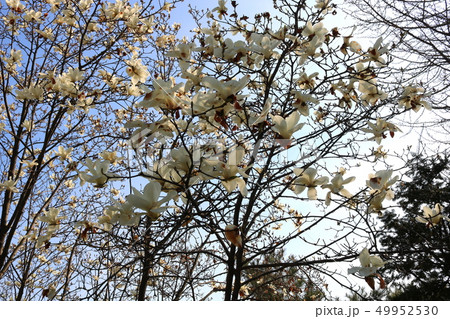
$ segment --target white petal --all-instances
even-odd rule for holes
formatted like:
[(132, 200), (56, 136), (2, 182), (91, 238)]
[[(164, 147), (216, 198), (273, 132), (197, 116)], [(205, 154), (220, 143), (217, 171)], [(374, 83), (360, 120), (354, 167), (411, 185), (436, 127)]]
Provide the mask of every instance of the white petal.
[(372, 266), (375, 267), (380, 267), (384, 266), (385, 262), (378, 256), (370, 256), (370, 261)]
[(416, 218), (416, 222), (417, 220), (418, 222), (427, 224), (429, 222), (421, 216), (417, 216)]
[(240, 193), (241, 191), (242, 196), (246, 197), (248, 195), (248, 191), (247, 191), (245, 182), (242, 178), (238, 178), (237, 183), (237, 184), (239, 187)]
[(237, 183), (236, 178), (232, 178), (234, 179), (226, 180), (222, 180), (222, 183), (225, 188), (229, 194), (234, 191), (235, 187), (236, 189)]
[(286, 119), (286, 123), (288, 128), (293, 128), (298, 122), (300, 118), (300, 114), (299, 113), (295, 111), (287, 118)]
[(311, 200), (316, 200), (317, 198), (317, 191), (315, 187), (309, 187), (308, 190), (307, 195), (308, 193), (308, 198)]
[(362, 266), (365, 267), (369, 267), (370, 265), (370, 256), (369, 252), (367, 248), (364, 248), (359, 255), (359, 259)]
[(141, 196), (132, 194), (126, 197), (127, 201), (135, 207), (138, 208), (142, 209), (146, 211), (150, 209), (151, 209), (151, 204)]
[(424, 214), (423, 214), (425, 218), (428, 218), (433, 216), (433, 214), (432, 210), (429, 206), (425, 206), (421, 209), (424, 211)]
[(297, 193), (297, 195), (302, 193), (305, 190), (306, 186), (302, 185), (295, 185), (293, 190), (296, 195)]
[(145, 186), (144, 190), (143, 195), (148, 201), (152, 203), (156, 203), (157, 202), (160, 195), (161, 190), (161, 186), (159, 183), (155, 182), (150, 182)]
[(340, 192), (343, 196), (347, 198), (351, 198), (353, 196), (349, 191), (345, 189), (341, 189)]

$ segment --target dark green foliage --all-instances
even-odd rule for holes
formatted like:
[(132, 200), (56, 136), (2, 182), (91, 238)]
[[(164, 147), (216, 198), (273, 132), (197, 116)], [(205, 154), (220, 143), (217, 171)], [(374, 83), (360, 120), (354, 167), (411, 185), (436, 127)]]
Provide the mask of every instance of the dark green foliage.
[(415, 217), (423, 215), (422, 206), (427, 205), (432, 209), (437, 202), (444, 207), (444, 215), (448, 217), (450, 200), (450, 181), (449, 177), (450, 169), (448, 156), (435, 156), (430, 158), (418, 157), (412, 161), (411, 168), (407, 174), (408, 180), (401, 183), (396, 192), (397, 200), (403, 211), (399, 214), (392, 211), (387, 212), (382, 218), (385, 226), (380, 240), (385, 249), (393, 253), (388, 257), (393, 261), (384, 266), (383, 275), (387, 282), (393, 283), (394, 291), (388, 298), (392, 300), (450, 300), (450, 233), (449, 222), (445, 220), (433, 227), (417, 222)]

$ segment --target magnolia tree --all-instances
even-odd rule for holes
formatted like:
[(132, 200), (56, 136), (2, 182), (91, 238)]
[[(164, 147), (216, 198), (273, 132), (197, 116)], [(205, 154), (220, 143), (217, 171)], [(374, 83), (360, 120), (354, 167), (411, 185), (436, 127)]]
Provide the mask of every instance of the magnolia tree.
[[(318, 298), (323, 298), (327, 280), (349, 288), (360, 280), (375, 289), (375, 278), (383, 289), (385, 282), (376, 270), (386, 263), (376, 254), (383, 253), (377, 243), (377, 218), (395, 197), (391, 187), (399, 177), (386, 167), (359, 180), (348, 173), (359, 161), (374, 163), (387, 155), (381, 146), (383, 139), (392, 138), (399, 129), (390, 121), (398, 114), (422, 107), (429, 108), (421, 88), (410, 86), (400, 93), (381, 86), (377, 79), (389, 76), (389, 51), (381, 38), (366, 49), (336, 27), (325, 26), (326, 18), (337, 11), (329, 1), (275, 1), (273, 13), (262, 13), (250, 18), (238, 12), (237, 1), (221, 2), (206, 13), (190, 10), (198, 26), (189, 39), (174, 36), (180, 25), (167, 26), (167, 14), (175, 5), (166, 3), (161, 7), (136, 3), (87, 1), (50, 3), (9, 1), (4, 11), (3, 28), (9, 42), (2, 41), (2, 68), (4, 152), (2, 159), (5, 170), (1, 184), (3, 207), (1, 231), (2, 275), (14, 277), (12, 269), (19, 269), (23, 280), (9, 285), (33, 291), (28, 298), (116, 300), (166, 300), (220, 298), (227, 300), (249, 299), (264, 292), (261, 288), (288, 276), (304, 277), (303, 283), (313, 284)], [(26, 268), (31, 264), (47, 265), (62, 264), (61, 270), (48, 271), (39, 284)], [(59, 165), (56, 187), (46, 188), (53, 163)], [(360, 263), (344, 271), (328, 266), (359, 259)], [(277, 300), (292, 299), (292, 291), (276, 291)], [(64, 182), (81, 186), (75, 192), (63, 191)], [(44, 188), (40, 194), (35, 186), (41, 183)], [(110, 153), (115, 145), (121, 153)], [(117, 136), (123, 139), (111, 145)]]
[[(138, 65), (145, 62), (149, 70), (157, 70), (160, 66), (155, 39), (163, 33), (168, 37), (176, 32), (178, 26), (158, 28), (158, 24), (165, 25), (171, 6), (129, 5), (124, 2), (76, 1), (23, 1), (9, 0), (1, 3), (0, 82), (1, 93), (0, 114), (0, 164), (2, 173), (0, 179), (1, 220), (0, 225), (0, 265), (1, 299), (26, 299), (53, 298), (58, 287), (58, 296), (63, 299), (67, 296), (73, 275), (89, 261), (88, 255), (80, 253), (85, 241), (94, 230), (91, 213), (104, 206), (111, 193), (118, 194), (120, 189), (91, 192), (79, 188), (78, 177), (82, 183), (95, 181), (92, 176), (77, 174), (83, 161), (89, 167), (90, 159), (100, 158), (119, 171), (121, 159), (117, 152), (126, 133), (122, 122), (132, 114), (128, 104), (143, 93), (134, 78), (127, 75)], [(144, 54), (140, 49), (144, 45), (146, 49)]]

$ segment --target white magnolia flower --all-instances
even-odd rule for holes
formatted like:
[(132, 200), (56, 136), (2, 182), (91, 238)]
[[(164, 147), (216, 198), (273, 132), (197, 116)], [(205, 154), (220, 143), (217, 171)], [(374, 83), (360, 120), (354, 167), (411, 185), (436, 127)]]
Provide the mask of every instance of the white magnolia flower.
[(366, 185), (371, 189), (370, 192), (371, 198), (369, 202), (368, 211), (370, 213), (375, 213), (380, 215), (385, 208), (383, 206), (383, 201), (386, 199), (391, 201), (394, 197), (394, 191), (390, 188), (400, 178), (397, 176), (391, 178), (393, 171), (391, 170), (383, 170), (376, 172), (376, 174), (369, 174), (369, 180), (366, 181)]
[(157, 179), (162, 188), (161, 187), (162, 191), (167, 192), (174, 191), (179, 192), (183, 190), (186, 186), (191, 186), (197, 183), (202, 176), (202, 174), (193, 174), (193, 176), (189, 176), (189, 183), (190, 184), (186, 185), (187, 180), (184, 177), (183, 171), (177, 169), (172, 166), (176, 163), (163, 160), (154, 162), (153, 168), (147, 170), (146, 174), (150, 177)]
[(48, 225), (47, 232), (52, 233), (59, 229), (59, 225), (61, 220), (66, 218), (65, 216), (59, 217), (58, 216), (59, 212), (60, 214), (60, 209), (58, 208), (49, 208), (49, 210), (45, 212), (43, 216), (38, 217), (39, 221), (47, 223)]
[(369, 128), (362, 128), (361, 130), (364, 132), (373, 134), (373, 136), (367, 140), (372, 140), (376, 141), (377, 144), (380, 144), (382, 140), (383, 139), (387, 137), (386, 133), (389, 132), (390, 136), (394, 137), (395, 132), (399, 131), (400, 132), (402, 131), (395, 125), (384, 120), (380, 118), (377, 118), (376, 123), (367, 122)]
[(373, 80), (371, 81), (366, 81), (360, 80), (359, 83), (358, 90), (362, 93), (360, 97), (361, 100), (367, 105), (369, 104), (373, 106), (374, 105), (379, 101), (377, 100), (383, 100), (387, 98), (388, 94), (382, 91), (376, 84)]
[(403, 106), (406, 109), (411, 109), (417, 112), (423, 107), (428, 110), (432, 110), (430, 106), (424, 99), (428, 96), (424, 93), (425, 89), (415, 86), (407, 86), (404, 90), (401, 97), (399, 99), (399, 106)]
[(310, 90), (314, 89), (315, 85), (315, 79), (316, 79), (318, 75), (318, 71), (314, 73), (309, 75), (305, 73), (302, 73), (296, 83), (301, 89), (306, 90)]
[(382, 39), (381, 37), (377, 39), (377, 40), (373, 46), (369, 48), (368, 52), (364, 55), (367, 57), (360, 62), (374, 61), (377, 63), (376, 64), (380, 66), (385, 65), (385, 60), (380, 56), (388, 52), (388, 50), (387, 46), (382, 46)]
[(423, 216), (417, 216), (416, 219), (418, 222), (426, 224), (428, 227), (432, 227), (439, 224), (444, 218), (449, 221), (450, 221), (449, 217), (444, 217), (442, 213), (443, 213), (443, 207), (438, 202), (433, 209), (426, 205), (422, 207), (423, 212)]
[(187, 79), (184, 89), (185, 92), (189, 92), (193, 87), (197, 92), (199, 90), (202, 79), (205, 76), (203, 72), (203, 67), (191, 67), (191, 63), (184, 61), (179, 61), (179, 65), (181, 73), (181, 78), (186, 79)]
[(225, 7), (226, 0), (219, 0), (218, 2), (218, 6), (212, 9), (213, 13), (215, 11), (217, 11), (219, 15), (218, 14), (219, 19), (223, 19), (223, 15), (226, 15), (228, 10), (226, 6)]
[(378, 194), (372, 197), (369, 202), (368, 207), (368, 213), (370, 214), (372, 213), (380, 215), (382, 214), (382, 211), (386, 208), (383, 206), (383, 202), (386, 198), (386, 193), (385, 191), (383, 192)]
[(23, 12), (24, 8), (24, 5), (19, 1), (21, 0), (6, 0), (6, 4), (11, 8), (11, 10), (18, 12)]
[(170, 161), (168, 164), (170, 167), (176, 169), (177, 171), (179, 170), (185, 173), (189, 172), (192, 166), (192, 159), (197, 160), (193, 158), (196, 155), (194, 151), (192, 155), (188, 150), (187, 151), (185, 148), (175, 149), (171, 150), (170, 154), (173, 161)]
[(108, 173), (110, 162), (108, 161), (101, 161), (98, 159), (93, 163), (91, 159), (87, 158), (85, 164), (88, 168), (88, 170), (84, 172), (79, 172), (79, 176), (83, 185), (85, 181), (86, 182), (94, 184), (94, 187), (101, 188), (105, 186), (106, 182), (110, 179), (114, 179), (118, 177), (116, 174)]
[(295, 132), (301, 129), (304, 125), (304, 123), (298, 123), (301, 114), (296, 111), (286, 118), (286, 119), (278, 115), (271, 115), (272, 120), (274, 124), (272, 130), (279, 134), (282, 138), (286, 139), (290, 139)]
[(16, 99), (21, 100), (38, 100), (42, 101), (44, 97), (44, 91), (42, 87), (31, 85), (30, 87), (22, 89), (23, 90), (16, 90)]
[(345, 189), (343, 185), (347, 184), (355, 180), (355, 177), (351, 177), (344, 179), (343, 178), (343, 173), (340, 172), (335, 174), (335, 175), (329, 184), (323, 185), (322, 188), (329, 188), (331, 193), (340, 194), (348, 198), (352, 197), (352, 195), (349, 191)]
[(33, 167), (38, 165), (39, 164), (35, 161), (38, 159), (33, 159), (32, 161), (28, 160), (23, 160), (19, 162), (23, 164), (24, 164), (24, 169), (29, 169)]
[(68, 79), (70, 82), (75, 83), (75, 82), (83, 80), (84, 76), (84, 71), (79, 70), (78, 66), (77, 68), (69, 68), (66, 74), (65, 75)]
[(103, 229), (106, 231), (110, 231), (111, 230), (114, 223), (117, 219), (116, 217), (117, 213), (117, 212), (111, 209), (106, 209), (103, 214), (103, 215), (98, 218), (98, 223), (102, 225), (103, 225)]
[(183, 83), (175, 84), (175, 80), (173, 79), (166, 81), (162, 79), (154, 79), (152, 83), (153, 85), (153, 91), (150, 91), (146, 88), (142, 88), (147, 92), (144, 98), (144, 100), (139, 103), (140, 106), (147, 107), (154, 107), (173, 110), (180, 109), (186, 102), (183, 93), (182, 89), (184, 85)]
[(359, 275), (363, 277), (368, 277), (375, 274), (378, 269), (379, 268), (384, 266), (387, 262), (383, 261), (379, 256), (374, 256), (369, 254), (368, 248), (364, 248), (361, 252), (359, 256), (359, 260), (361, 264), (361, 267), (353, 267), (349, 269), (348, 270), (348, 274), (353, 274), (357, 273)]
[(4, 58), (5, 62), (7, 62), (8, 66), (8, 68), (10, 68), (15, 69), (17, 65), (18, 66), (20, 67), (22, 65), (21, 60), (22, 62), (22, 51), (20, 50), (11, 49), (10, 52), (10, 56)]
[(355, 53), (361, 53), (362, 49), (361, 45), (356, 41), (350, 41), (349, 44), (350, 50)]
[(168, 2), (164, 2), (164, 4), (162, 8), (161, 6), (161, 10), (167, 11), (169, 14), (170, 12), (174, 7), (172, 3)]
[(330, 0), (316, 0), (316, 3), (314, 7), (321, 10), (326, 10), (328, 9), (330, 4)]
[(187, 61), (189, 60), (191, 56), (191, 52), (195, 49), (195, 43), (191, 42), (187, 43), (181, 43), (176, 46), (170, 51), (165, 55), (168, 57), (172, 57)]
[(170, 35), (164, 34), (158, 37), (157, 38), (155, 42), (158, 47), (162, 49), (168, 47), (173, 44), (175, 43), (175, 35)]
[(246, 87), (249, 82), (249, 76), (242, 77), (240, 80), (218, 81), (215, 77), (207, 76), (202, 79), (202, 84), (206, 87), (210, 88), (216, 91), (216, 94), (225, 101), (228, 101), (230, 97), (234, 96), (240, 91)]
[(301, 57), (300, 62), (302, 64), (306, 61), (308, 57), (317, 57), (321, 56), (321, 52), (316, 52), (323, 44), (325, 40), (325, 36), (329, 31), (323, 27), (323, 23), (321, 21), (313, 26), (309, 20), (303, 30), (302, 35), (308, 38), (307, 41), (303, 42), (301, 47), (295, 52)]
[(58, 148), (58, 152), (55, 153), (56, 155), (60, 157), (61, 161), (67, 160), (65, 159), (71, 160), (70, 156), (73, 149), (73, 147), (66, 149), (62, 146), (59, 146)]
[(274, 50), (283, 42), (277, 39), (276, 39), (271, 36), (264, 34), (253, 33), (250, 40), (254, 43), (251, 47), (251, 51), (261, 54), (264, 59), (268, 59), (272, 57), (276, 58), (280, 55)]
[(7, 190), (11, 192), (15, 192), (16, 193), (20, 191), (15, 187), (15, 184), (18, 182), (11, 179), (8, 180), (2, 183), (0, 183), (0, 191)]
[(384, 147), (380, 145), (375, 151), (374, 149), (372, 154), (375, 156), (376, 159), (382, 158), (386, 158), (388, 153), (382, 149)]
[(75, 69), (70, 69), (68, 72), (61, 74), (56, 77), (52, 79), (52, 85), (48, 87), (57, 92), (61, 92), (64, 96), (79, 97), (78, 87), (76, 83), (76, 79), (80, 77), (79, 71), (73, 70)]
[(230, 193), (234, 191), (238, 186), (241, 193), (243, 197), (247, 196), (248, 192), (246, 188), (246, 184), (243, 178), (238, 176), (238, 174), (244, 177), (249, 177), (245, 172), (247, 168), (241, 168), (239, 167), (241, 164), (245, 154), (244, 147), (238, 146), (231, 151), (228, 158), (227, 163), (217, 161), (218, 173), (221, 178), (222, 185), (226, 188), (227, 192)]
[(127, 74), (131, 77), (131, 81), (133, 85), (135, 85), (139, 82), (144, 83), (150, 75), (150, 74), (145, 65), (143, 65), (141, 59), (138, 59), (134, 57), (132, 59), (126, 62), (128, 66), (127, 66), (126, 70)]
[(309, 108), (308, 103), (314, 104), (318, 104), (319, 100), (315, 98), (311, 95), (309, 94), (305, 94), (299, 91), (293, 91), (291, 92), (294, 96), (295, 100), (293, 104), (292, 105), (297, 108), (297, 109), (301, 114), (305, 116), (309, 116)]
[(390, 188), (399, 178), (399, 176), (395, 176), (394, 178), (391, 178), (393, 171), (391, 170), (383, 170), (376, 172), (376, 174), (369, 174), (369, 180), (366, 181), (366, 185), (372, 189), (372, 193), (380, 193), (386, 190), (387, 194), (387, 199), (394, 199), (394, 193)]
[(316, 37), (320, 39), (322, 43), (325, 37), (325, 36), (328, 32), (328, 31), (324, 26), (322, 22), (317, 23), (313, 26), (311, 22), (312, 21), (308, 21), (305, 26), (302, 32), (302, 35), (308, 37)]
[(313, 200), (317, 199), (317, 192), (316, 187), (324, 184), (329, 181), (328, 177), (320, 177), (316, 179), (317, 170), (310, 167), (304, 170), (302, 169), (294, 169), (294, 173), (298, 176), (294, 181), (293, 190), (296, 194), (300, 194), (308, 187), (308, 192), (307, 194), (309, 199)]
[(161, 185), (157, 182), (151, 180), (144, 188), (143, 193), (139, 192), (136, 188), (132, 187), (133, 193), (127, 196), (126, 198), (129, 203), (135, 207), (144, 210), (151, 219), (155, 220), (159, 217), (161, 212), (165, 211), (168, 207), (162, 207), (161, 205), (176, 196), (176, 192), (172, 191), (168, 193), (165, 197), (159, 200), (160, 195), (161, 191)]
[(116, 151), (109, 152), (107, 151), (103, 151), (103, 152), (99, 154), (103, 159), (108, 161), (113, 165), (115, 166), (122, 160), (126, 158), (122, 157), (118, 157)]
[(111, 224), (118, 220), (120, 225), (125, 226), (129, 225), (130, 226), (138, 226), (140, 219), (140, 215), (134, 212), (134, 206), (130, 203), (124, 200), (120, 201), (115, 201), (117, 200), (112, 199), (112, 205), (106, 207), (106, 209), (111, 211), (118, 212), (112, 216)]

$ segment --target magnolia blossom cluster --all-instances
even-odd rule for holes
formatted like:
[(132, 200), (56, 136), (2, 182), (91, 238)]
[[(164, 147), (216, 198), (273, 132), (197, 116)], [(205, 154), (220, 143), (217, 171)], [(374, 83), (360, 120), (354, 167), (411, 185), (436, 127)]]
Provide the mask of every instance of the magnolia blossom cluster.
[[(27, 173), (37, 166), (40, 149), (33, 145), (35, 138), (41, 139), (54, 129), (60, 137), (73, 129), (70, 116), (74, 119), (80, 119), (90, 112), (89, 119), (94, 119), (92, 112), (97, 102), (106, 100), (108, 86), (112, 94), (119, 93), (123, 97), (142, 95), (142, 91), (137, 85), (146, 81), (150, 74), (140, 58), (138, 45), (142, 44), (153, 32), (159, 16), (173, 7), (168, 3), (159, 9), (157, 14), (143, 14), (145, 9), (137, 3), (132, 4), (123, 0), (100, 2), (89, 0), (83, 0), (76, 2), (55, 0), (35, 2), (31, 1), (7, 0), (6, 5), (1, 7), (3, 15), (1, 21), (6, 33), (0, 54), (2, 69), (2, 79), (4, 83), (5, 104), (0, 105), (0, 131), (15, 138), (14, 134), (21, 130), (31, 138), (23, 145), (24, 153), (19, 155), (18, 167), (10, 178), (0, 183), (0, 190), (18, 193)], [(113, 152), (104, 152), (99, 155), (107, 161), (94, 161), (86, 159), (87, 170), (78, 172), (81, 183), (88, 182), (99, 188), (115, 175), (108, 172), (110, 165), (117, 165), (117, 158)], [(57, 150), (53, 150), (53, 141), (48, 142), (51, 147), (45, 155), (44, 160), (52, 170), (55, 166), (54, 155), (62, 162), (68, 161), (67, 171), (71, 171), (78, 165), (70, 158), (75, 148), (70, 146), (73, 136), (67, 135), (68, 145), (60, 146), (56, 145)], [(45, 121), (50, 121), (57, 112), (59, 118), (55, 123), (62, 123), (61, 129), (51, 126)], [(16, 103), (25, 110), (21, 115), (27, 117), (13, 117), (19, 114)], [(74, 186), (73, 180), (66, 180), (63, 184), (70, 188)], [(3, 123), (8, 114), (10, 125)], [(52, 183), (48, 188), (52, 192), (56, 186)], [(49, 174), (52, 180), (56, 179), (56, 174)], [(84, 135), (84, 129), (74, 132)], [(107, 87), (102, 86), (101, 79)]]
[[(32, 28), (43, 39), (42, 43), (48, 44), (54, 53), (61, 56), (68, 54), (74, 56), (75, 54), (66, 51), (62, 45), (57, 45), (58, 41), (54, 42), (57, 36), (61, 36), (62, 30), (66, 28), (69, 36), (77, 29), (84, 36), (74, 39), (70, 46), (84, 48), (92, 48), (98, 45), (98, 37), (107, 30), (113, 30), (123, 24), (127, 29), (127, 33), (120, 38), (111, 37), (103, 43), (105, 47), (110, 48), (126, 38), (125, 44), (117, 48), (117, 54), (121, 56), (130, 54), (130, 58), (125, 60), (124, 73), (130, 77), (130, 81), (125, 82), (123, 77), (113, 75), (107, 70), (99, 70), (106, 84), (119, 93), (131, 96), (136, 96), (142, 93), (136, 84), (145, 82), (150, 75), (146, 67), (138, 56), (139, 49), (134, 43), (148, 41), (148, 36), (153, 33), (156, 24), (154, 15), (141, 15), (143, 8), (136, 3), (131, 5), (126, 1), (105, 2), (97, 6), (93, 0), (82, 0), (76, 4), (65, 1), (48, 1), (49, 8), (42, 6), (42, 12), (31, 9), (29, 3), (18, 0), (6, 0), (9, 9), (8, 15), (3, 17), (3, 21), (9, 32), (14, 36), (18, 35), (32, 24), (36, 26)], [(28, 81), (26, 86), (20, 85), (16, 87), (15, 95), (17, 100), (50, 101), (57, 95), (74, 98), (68, 105), (71, 110), (80, 109), (86, 112), (93, 107), (93, 102), (103, 92), (95, 90), (87, 91), (83, 86), (87, 75), (85, 70), (78, 67), (71, 67), (68, 62), (68, 68), (63, 72), (56, 72), (52, 69), (39, 73), (39, 79)], [(17, 69), (23, 65), (23, 53), (21, 49), (13, 48), (8, 52), (0, 52), (0, 57), (5, 63), (5, 69), (12, 75), (18, 73)], [(83, 49), (78, 65), (89, 65), (91, 59), (98, 59), (93, 53), (96, 49)], [(171, 10), (170, 3), (161, 8), (161, 12)], [(86, 20), (79, 17), (84, 14), (91, 15), (91, 19)], [(105, 57), (111, 59), (111, 53)]]
[[(293, 180), (293, 185), (291, 188), (296, 194), (300, 194), (307, 188), (307, 199), (314, 200), (318, 199), (316, 187), (320, 186), (323, 189), (329, 189), (325, 199), (325, 204), (330, 206), (331, 200), (331, 195), (336, 194), (348, 199), (351, 199), (354, 195), (343, 186), (350, 183), (357, 179), (353, 176), (344, 179), (345, 170), (338, 171), (331, 180), (326, 176), (316, 177), (317, 171), (315, 168), (309, 167), (305, 169), (295, 168), (293, 173), (297, 176)], [(369, 192), (367, 201), (368, 205), (367, 213), (381, 214), (384, 209), (383, 204), (384, 200), (392, 200), (394, 197), (394, 193), (391, 187), (396, 183), (399, 178), (398, 176), (392, 177), (393, 170), (383, 170), (370, 175), (366, 182)]]
[[(247, 196), (246, 182), (243, 179), (249, 176), (245, 172), (251, 167), (246, 167), (243, 161), (246, 153), (245, 147), (239, 146), (229, 149), (224, 145), (218, 143), (212, 147), (199, 147), (192, 153), (185, 149), (175, 149), (170, 152), (170, 158), (156, 163), (153, 170), (149, 173), (155, 180), (167, 180), (172, 182), (162, 182), (163, 186), (163, 190), (176, 190), (181, 191), (183, 188), (183, 182), (188, 178), (190, 187), (200, 181), (213, 180), (219, 180), (228, 193), (232, 193), (237, 187), (243, 196)], [(230, 152), (225, 155), (222, 151)], [(195, 156), (191, 158), (191, 153)], [(190, 171), (191, 175), (187, 176)]]
[[(320, 49), (330, 35), (321, 22), (314, 24), (309, 20), (298, 35), (289, 34), (285, 28), (273, 33), (263, 34), (242, 29), (235, 29), (235, 33), (242, 32), (245, 40), (236, 40), (225, 38), (218, 22), (214, 20), (209, 27), (197, 31), (204, 36), (200, 45), (185, 41), (175, 46), (166, 54), (179, 62), (180, 76), (185, 82), (179, 82), (174, 78), (167, 80), (155, 78), (150, 86), (139, 86), (145, 96), (136, 106), (146, 109), (152, 109), (164, 115), (161, 120), (151, 123), (136, 121), (129, 122), (126, 127), (136, 129), (132, 140), (137, 141), (144, 132), (163, 143), (175, 133), (174, 128), (178, 127), (192, 137), (200, 133), (208, 134), (222, 130), (236, 130), (268, 123), (275, 140), (279, 140), (281, 145), (287, 148), (291, 146), (290, 140), (303, 129), (305, 123), (301, 121), (301, 116), (310, 117), (310, 107), (319, 104), (319, 100), (309, 93), (315, 89), (319, 74), (303, 72), (295, 81), (298, 89), (291, 91), (293, 111), (282, 115), (273, 106), (269, 97), (260, 113), (245, 108), (246, 88), (255, 85), (255, 80), (248, 75), (226, 78), (214, 77), (203, 71), (204, 67), (192, 57), (200, 51), (203, 56), (241, 66), (251, 70), (261, 67), (263, 63), (271, 63), (280, 57), (280, 47), (285, 39), (291, 41), (295, 53), (300, 57), (299, 64), (305, 63), (309, 58), (318, 58), (321, 54)], [(242, 196), (247, 196), (246, 179), (251, 168), (245, 165), (248, 152), (242, 147), (228, 147), (229, 157), (220, 159), (213, 153), (202, 148), (196, 149), (193, 161), (193, 150), (185, 147), (172, 150), (167, 158), (155, 162), (147, 174), (153, 180), (158, 180), (164, 192), (176, 191), (183, 192), (186, 186), (191, 187), (200, 181), (218, 180), (229, 194), (238, 188)], [(382, 45), (381, 37), (368, 51), (363, 51), (358, 42), (350, 41), (351, 37), (345, 37), (341, 52), (346, 55), (357, 54), (360, 58), (354, 69), (354, 77), (347, 82), (342, 80), (332, 84), (332, 94), (339, 96), (339, 106), (350, 108), (360, 100), (367, 105), (375, 105), (378, 101), (386, 99), (387, 94), (379, 90), (372, 65), (381, 68), (386, 62), (382, 56), (387, 53), (387, 47)], [(336, 173), (331, 180), (327, 177), (316, 178), (317, 171), (312, 168), (294, 170), (295, 176), (292, 189), (298, 195), (308, 187), (308, 199), (317, 199), (316, 186), (329, 189), (325, 203), (330, 204), (332, 194), (338, 194), (350, 199), (353, 195), (343, 186), (353, 181), (354, 177), (344, 178), (342, 172)], [(370, 181), (371, 193), (370, 212), (382, 211), (382, 200), (392, 198), (390, 187), (394, 181), (384, 181), (385, 176), (379, 172)], [(371, 139), (380, 144), (388, 131), (391, 136), (399, 130), (396, 126), (378, 117), (375, 124), (371, 122), (362, 131), (373, 134)], [(149, 74), (142, 62), (136, 57), (128, 61), (127, 73), (133, 85), (146, 82)], [(226, 1), (220, 1), (219, 6), (213, 9), (221, 17), (227, 15)], [(99, 187), (108, 178), (104, 175), (94, 175), (100, 178), (90, 177)], [(319, 2), (318, 8), (326, 9), (326, 2)], [(113, 76), (105, 74), (105, 78), (112, 84)], [(379, 178), (382, 185), (375, 185), (374, 180)], [(184, 121), (190, 117), (196, 121)]]
[[(30, 24), (43, 25), (37, 29), (37, 36), (44, 41), (54, 41), (63, 25), (67, 30), (80, 29), (83, 35), (68, 47), (96, 47), (98, 34), (106, 34), (124, 24), (128, 37), (119, 43), (114, 37), (102, 37), (102, 47), (111, 49), (103, 64), (96, 60), (94, 48), (78, 54), (76, 63), (58, 70), (43, 71), (26, 85), (17, 85), (11, 90), (16, 100), (25, 103), (45, 103), (60, 99), (62, 108), (67, 108), (68, 115), (80, 110), (83, 116), (94, 109), (103, 92), (95, 87), (103, 84), (103, 88), (126, 99), (135, 98), (139, 101), (132, 106), (132, 118), (124, 125), (123, 132), (133, 130), (129, 145), (134, 149), (149, 145), (146, 151), (155, 155), (140, 174), (146, 179), (142, 190), (134, 184), (128, 197), (112, 200), (97, 221), (108, 232), (117, 224), (124, 226), (138, 226), (143, 215), (151, 222), (158, 221), (165, 210), (188, 202), (188, 189), (206, 181), (222, 190), (227, 195), (247, 201), (258, 184), (248, 180), (255, 174), (263, 172), (254, 153), (254, 145), (249, 146), (250, 136), (264, 139), (264, 148), (269, 142), (278, 153), (302, 143), (298, 137), (308, 136), (313, 123), (319, 123), (323, 134), (328, 133), (325, 125), (340, 127), (339, 114), (377, 108), (389, 96), (380, 87), (376, 79), (377, 69), (386, 66), (387, 47), (380, 38), (366, 51), (351, 36), (343, 37), (343, 44), (337, 52), (347, 59), (357, 61), (347, 68), (349, 75), (330, 80), (321, 72), (309, 72), (306, 66), (309, 61), (325, 58), (328, 44), (339, 35), (337, 29), (329, 30), (317, 19), (307, 21), (290, 31), (286, 25), (275, 31), (262, 32), (249, 28), (239, 19), (227, 32), (214, 17), (216, 13), (220, 19), (228, 17), (227, 1), (221, 0), (208, 15), (212, 20), (208, 27), (196, 30), (197, 41), (177, 40), (173, 34), (154, 35), (156, 48), (166, 53), (163, 59), (174, 63), (179, 73), (175, 76), (153, 76), (142, 56), (141, 45), (157, 31), (163, 32), (167, 27), (156, 23), (154, 15), (141, 15), (141, 6), (124, 0), (98, 3), (97, 14), (87, 22), (75, 13), (93, 10), (97, 3), (92, 0), (83, 0), (60, 11), (60, 1), (50, 1), (52, 22), (44, 25), (43, 21), (48, 15), (32, 10), (18, 0), (6, 0), (10, 12), (3, 18), (11, 35)], [(321, 200), (331, 206), (332, 196), (348, 203), (355, 197), (348, 185), (357, 178), (346, 176), (343, 168), (329, 177), (318, 171), (318, 158), (309, 162), (291, 166), (285, 176), (291, 191), (298, 196), (304, 192), (309, 200)], [(89, 184), (98, 189), (122, 177), (114, 171), (123, 159), (114, 152), (103, 151), (95, 161), (87, 157), (80, 170), (72, 160), (74, 148), (60, 146), (53, 153), (61, 163), (67, 161), (76, 172), (81, 185)], [(391, 170), (383, 170), (370, 175), (366, 183), (368, 191), (365, 198), (368, 213), (380, 214), (385, 208), (383, 202), (394, 198), (392, 187), (398, 179)], [(400, 131), (398, 127), (382, 118), (374, 115), (360, 131), (370, 134), (369, 140), (380, 144), (386, 137)], [(59, 208), (50, 208), (37, 220), (46, 225), (46, 231), (42, 236), (32, 232), (27, 238), (38, 240), (38, 248), (47, 243), (59, 228), (61, 217)], [(400, 106), (416, 111), (422, 107), (429, 109), (423, 89), (408, 85), (399, 101)], [(362, 266), (350, 269), (349, 274), (356, 273), (365, 278), (373, 277), (384, 262), (364, 249), (359, 257)], [(15, 47), (0, 56), (8, 74), (17, 77), (23, 64), (24, 53)], [(287, 54), (292, 54), (291, 59), (301, 72), (295, 72), (289, 86), (279, 83), (280, 79), (268, 74), (267, 70), (282, 68)], [(228, 224), (223, 230), (226, 239), (239, 250), (246, 244), (239, 225)], [(426, 206), (419, 222), (433, 226), (442, 222), (441, 206), (431, 209)], [(0, 183), (0, 190), (18, 194), (17, 180), (11, 178)], [(214, 144), (194, 145), (191, 141), (200, 136), (215, 137)], [(329, 0), (317, 0), (315, 8), (323, 15), (330, 9)], [(26, 118), (19, 125), (28, 132), (34, 132), (36, 123)], [(53, 54), (65, 55), (64, 47), (55, 43), (51, 49)], [(29, 170), (38, 164), (34, 160), (23, 159), (20, 163)], [(85, 86), (90, 76), (98, 77), (93, 87)], [(122, 62), (116, 68), (109, 66), (109, 61), (116, 58)], [(90, 66), (98, 63), (103, 67), (91, 74)], [(298, 212), (292, 214), (300, 225), (304, 219)], [(166, 2), (160, 10), (170, 12), (172, 6)], [(152, 115), (155, 120), (147, 123), (142, 114)], [(78, 224), (91, 229), (93, 224), (84, 221)], [(326, 190), (326, 195), (321, 199), (318, 189)], [(275, 90), (279, 87), (290, 87), (285, 92)], [(334, 99), (332, 103), (324, 103), (325, 99)], [(379, 147), (377, 155), (385, 156)], [(329, 81), (329, 87), (324, 88), (323, 83)], [(71, 180), (65, 186), (74, 187)], [(240, 36), (231, 39), (227, 34)], [(159, 61), (162, 68), (167, 62)]]

